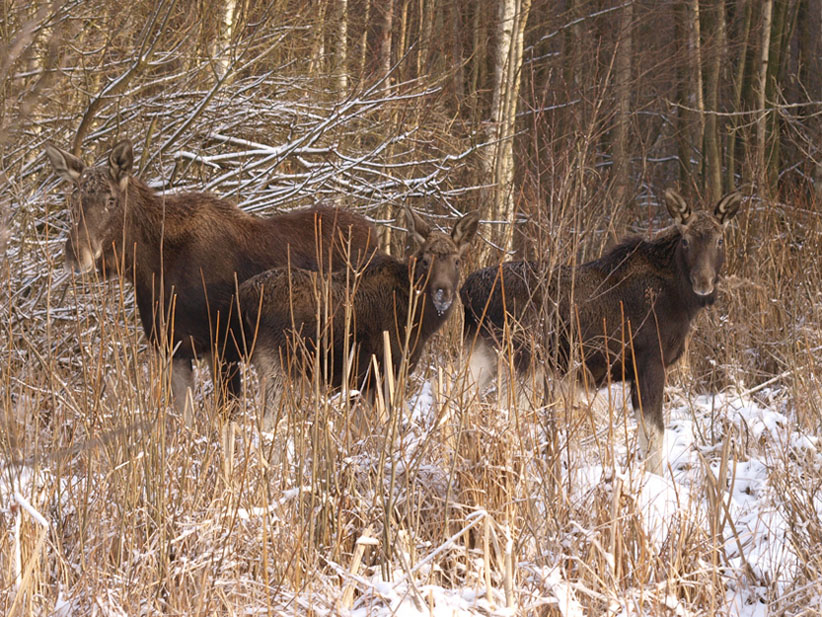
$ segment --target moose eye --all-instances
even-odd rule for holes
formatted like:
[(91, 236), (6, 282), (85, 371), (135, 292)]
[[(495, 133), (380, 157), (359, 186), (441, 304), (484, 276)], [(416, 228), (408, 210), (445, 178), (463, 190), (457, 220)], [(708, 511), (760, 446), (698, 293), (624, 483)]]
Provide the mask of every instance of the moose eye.
[(724, 244), (724, 239), (721, 237), (720, 236), (717, 240), (717, 245), (718, 247), (722, 247)]
[(685, 239), (684, 236), (681, 241), (681, 244), (683, 248), (687, 249), (689, 246), (689, 242), (686, 237)]

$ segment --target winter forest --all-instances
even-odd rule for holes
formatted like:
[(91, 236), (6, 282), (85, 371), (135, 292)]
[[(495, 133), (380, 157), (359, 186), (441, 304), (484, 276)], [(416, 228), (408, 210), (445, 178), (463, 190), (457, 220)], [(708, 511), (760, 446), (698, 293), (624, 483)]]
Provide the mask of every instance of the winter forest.
[[(822, 150), (822, 0), (70, 0), (1, 0), (0, 22), (0, 613), (10, 616), (264, 615), (613, 617), (819, 615), (822, 611)], [(695, 315), (682, 355), (664, 375), (664, 469), (646, 470), (629, 383), (616, 380), (597, 388), (576, 368), (577, 381), (533, 370), (523, 379), (511, 348), (502, 343), (494, 384), (483, 392), (469, 379), (460, 299), (415, 362), (379, 376), (374, 398), (326, 385), (319, 376), (280, 375), (269, 423), (259, 421), (267, 394), (258, 364), (240, 363), (242, 390), (227, 412), (206, 356), (197, 358), (185, 415), (172, 404), (171, 349), (160, 349), (146, 337), (132, 279), (65, 268), (77, 218), (68, 207), (72, 188), (46, 152), (53, 145), (91, 165), (109, 166), (116, 143), (133, 142), (132, 174), (162, 195), (208, 191), (261, 218), (320, 204), (360, 215), (375, 224), (380, 250), (404, 264), (414, 235), (408, 208), (433, 229), (456, 230), (464, 214), (479, 213), (479, 228), (458, 263), (462, 283), (473, 271), (513, 260), (538, 260), (545, 276), (600, 258), (630, 235), (650, 240), (675, 228), (664, 195), (674, 189), (694, 211), (712, 211), (725, 196), (738, 191), (741, 206), (724, 231), (724, 261), (714, 304)], [(314, 276), (318, 316), (329, 309), (332, 274)], [(538, 349), (556, 314), (546, 309), (537, 328), (522, 329)]]

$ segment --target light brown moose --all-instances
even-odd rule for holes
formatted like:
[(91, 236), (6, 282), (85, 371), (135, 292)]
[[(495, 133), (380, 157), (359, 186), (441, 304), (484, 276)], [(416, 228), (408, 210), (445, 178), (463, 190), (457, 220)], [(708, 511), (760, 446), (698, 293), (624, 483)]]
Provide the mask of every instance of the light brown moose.
[[(724, 261), (723, 236), (727, 224), (737, 212), (741, 195), (732, 192), (719, 200), (713, 212), (693, 212), (687, 202), (672, 189), (665, 192), (667, 208), (676, 225), (673, 230), (650, 242), (635, 237), (624, 241), (601, 258), (578, 266), (547, 271), (543, 262), (517, 261), (483, 269), (469, 275), (460, 291), (465, 313), (465, 344), (470, 351), (470, 367), (475, 380), (483, 390), (495, 375), (497, 354), (507, 326), (519, 324), (512, 339), (515, 365), (522, 372), (534, 363), (559, 372), (566, 372), (573, 354), (581, 355), (585, 370), (595, 385), (624, 380), (631, 382), (632, 403), (638, 418), (640, 443), (647, 458), (647, 469), (657, 473), (662, 472), (664, 423), (662, 405), (666, 369), (682, 355), (690, 325), (699, 311), (715, 301), (717, 281)], [(531, 344), (530, 335), (544, 341), (539, 354)]]
[(265, 218), (253, 216), (210, 193), (159, 194), (132, 173), (133, 151), (131, 141), (123, 140), (113, 147), (104, 166), (87, 167), (80, 158), (49, 144), (45, 151), (56, 172), (72, 184), (68, 199), (73, 224), (65, 246), (66, 264), (81, 273), (96, 270), (104, 276), (120, 276), (135, 283), (138, 311), (147, 337), (166, 350), (173, 350), (172, 389), (177, 409), (186, 410), (187, 392), (193, 383), (192, 358), (202, 356), (211, 361), (217, 393), (236, 395), (240, 388), (237, 364), (244, 351), (239, 344), (242, 338), (235, 299), (236, 284), (269, 268), (289, 263), (305, 268), (345, 268), (349, 254), (355, 265), (368, 259), (375, 249), (377, 239), (373, 226), (363, 217), (341, 210), (319, 207), (300, 210)]

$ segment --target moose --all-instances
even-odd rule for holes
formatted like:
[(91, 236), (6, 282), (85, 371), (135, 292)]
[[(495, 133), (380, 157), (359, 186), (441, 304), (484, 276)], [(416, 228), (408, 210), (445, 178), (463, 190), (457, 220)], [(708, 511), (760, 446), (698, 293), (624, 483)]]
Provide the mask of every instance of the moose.
[(264, 218), (248, 214), (235, 205), (210, 193), (190, 192), (159, 194), (131, 172), (134, 157), (132, 143), (124, 139), (111, 148), (106, 165), (87, 167), (80, 158), (49, 143), (44, 151), (58, 175), (70, 182), (71, 190), (67, 197), (72, 224), (65, 246), (66, 266), (81, 274), (96, 270), (103, 277), (119, 276), (134, 283), (140, 319), (147, 337), (165, 351), (172, 351), (171, 378), (175, 408), (190, 422), (189, 394), (193, 385), (192, 359), (209, 354), (218, 402), (231, 401), (240, 391), (238, 364), (244, 352), (239, 343), (242, 339), (235, 298), (237, 285), (252, 276), (276, 266), (291, 265), (308, 269), (335, 269), (363, 263), (378, 249), (375, 228), (364, 217), (342, 210), (325, 207), (308, 208)]
[(247, 336), (254, 336), (252, 362), (266, 384), (266, 408), (271, 407), (276, 373), (288, 368), (282, 364), (295, 359), (299, 375), (311, 377), (312, 355), (319, 351), (330, 363), (330, 369), (322, 376), (333, 387), (341, 387), (345, 378), (343, 356), (351, 350), (345, 339), (342, 311), (349, 302), (352, 323), (350, 330), (357, 352), (348, 375), (366, 394), (373, 395), (373, 374), (369, 372), (373, 355), (383, 372), (384, 344), (383, 331), (388, 332), (393, 370), (396, 376), (405, 350), (409, 370), (413, 370), (427, 341), (447, 320), (453, 309), (459, 287), (460, 260), (479, 226), (476, 210), (465, 215), (455, 224), (451, 235), (434, 230), (408, 206), (405, 215), (413, 247), (405, 261), (383, 253), (376, 253), (358, 273), (334, 271), (329, 281), (327, 312), (320, 302), (318, 274), (304, 269), (281, 267), (254, 276), (240, 285), (239, 294)]
[[(510, 335), (515, 369), (522, 374), (533, 364), (547, 367), (553, 373), (568, 373), (575, 353), (592, 382), (601, 387), (608, 380), (630, 382), (632, 405), (638, 418), (640, 446), (646, 458), (646, 469), (655, 473), (662, 473), (664, 424), (662, 408), (666, 369), (682, 356), (691, 323), (702, 308), (715, 303), (719, 275), (724, 261), (723, 237), (726, 226), (739, 210), (740, 193), (732, 192), (719, 199), (712, 214), (706, 211), (694, 211), (678, 193), (671, 189), (665, 192), (666, 207), (676, 226), (651, 242), (635, 237), (626, 239), (600, 258), (577, 266), (561, 266), (548, 272), (543, 261), (513, 261), (476, 271), (468, 276), (460, 292), (464, 308), (464, 342), (469, 352), (469, 372), (482, 392), (495, 376), (497, 355), (507, 330)], [(535, 347), (524, 333), (535, 334), (542, 344)]]

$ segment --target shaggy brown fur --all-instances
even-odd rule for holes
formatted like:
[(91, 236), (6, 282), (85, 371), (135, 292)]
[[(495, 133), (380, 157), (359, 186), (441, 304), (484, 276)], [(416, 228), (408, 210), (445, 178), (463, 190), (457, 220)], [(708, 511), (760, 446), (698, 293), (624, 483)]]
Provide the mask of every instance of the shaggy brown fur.
[(176, 404), (191, 382), (191, 359), (203, 354), (219, 359), (214, 375), (223, 377), (230, 394), (239, 393), (239, 375), (235, 366), (244, 351), (237, 346), (241, 338), (234, 298), (235, 285), (264, 270), (290, 263), (301, 268), (345, 267), (348, 242), (354, 264), (363, 263), (374, 253), (377, 239), (374, 227), (361, 216), (330, 208), (310, 208), (266, 218), (252, 216), (231, 203), (207, 193), (158, 194), (138, 178), (130, 174), (134, 155), (130, 141), (122, 141), (112, 149), (106, 166), (86, 167), (79, 158), (48, 144), (45, 152), (58, 174), (70, 181), (72, 189), (68, 201), (74, 223), (65, 247), (67, 264), (82, 273), (96, 269), (105, 276), (119, 275), (134, 282), (140, 317), (147, 337), (165, 349), (175, 349), (173, 384)]
[[(351, 378), (355, 386), (369, 390), (368, 377), (372, 354), (381, 366), (384, 357), (383, 330), (389, 333), (394, 373), (399, 369), (407, 338), (409, 371), (414, 367), (428, 338), (449, 318), (457, 295), (460, 257), (467, 248), (478, 226), (477, 212), (469, 213), (456, 223), (451, 236), (432, 230), (421, 218), (409, 209), (406, 216), (417, 249), (404, 261), (379, 253), (359, 272), (336, 272), (331, 276), (328, 309), (320, 305), (318, 291), (324, 283), (315, 273), (300, 269), (277, 268), (253, 277), (240, 286), (240, 298), (248, 334), (256, 333), (253, 360), (261, 374), (273, 383), (272, 374), (280, 370), (280, 358), (295, 358), (298, 373), (310, 374), (313, 354), (317, 348), (318, 314), (321, 318), (319, 330), (327, 341), (321, 356), (330, 363), (327, 378), (331, 385), (339, 388), (343, 380), (343, 356), (351, 347), (344, 340), (343, 313), (346, 302), (351, 302), (352, 323), (351, 330), (357, 353), (351, 367)], [(295, 340), (298, 347), (307, 352), (293, 354)]]
[[(715, 302), (717, 281), (724, 260), (723, 235), (726, 224), (737, 213), (740, 197), (736, 192), (721, 198), (712, 214), (692, 211), (677, 193), (666, 191), (667, 209), (676, 222), (676, 229), (651, 242), (636, 238), (628, 239), (599, 259), (574, 268), (565, 266), (549, 273), (542, 262), (510, 262), (474, 272), (467, 279), (460, 292), (465, 312), (465, 344), (471, 351), (472, 372), (481, 389), (487, 385), (496, 372), (496, 354), (506, 329), (511, 333), (517, 370), (524, 371), (534, 362), (547, 365), (553, 371), (566, 372), (572, 355), (580, 353), (589, 377), (598, 385), (624, 379), (632, 384), (632, 403), (637, 413), (641, 409), (644, 428), (639, 434), (652, 471), (661, 472), (664, 423), (662, 405), (665, 370), (682, 355), (692, 320), (701, 309)], [(541, 354), (530, 345), (533, 339), (543, 340)]]

